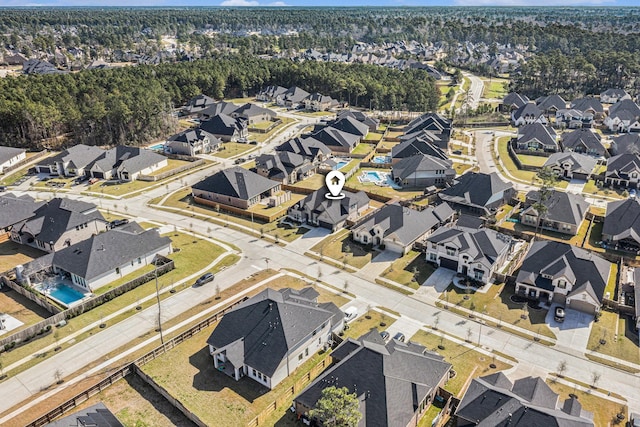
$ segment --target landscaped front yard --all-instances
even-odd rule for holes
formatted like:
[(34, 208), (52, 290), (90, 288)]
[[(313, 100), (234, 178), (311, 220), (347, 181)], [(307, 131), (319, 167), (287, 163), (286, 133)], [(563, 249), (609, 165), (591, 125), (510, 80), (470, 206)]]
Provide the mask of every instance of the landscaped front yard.
[(620, 318), (617, 313), (602, 310), (602, 314), (598, 322), (594, 322), (591, 331), (587, 347), (588, 349), (619, 358), (636, 364), (640, 364), (640, 348), (638, 342), (638, 335), (630, 330), (636, 326), (628, 318), (624, 317)]
[(303, 180), (295, 183), (294, 186), (299, 188), (303, 188), (312, 189), (316, 190), (325, 186), (325, 175), (319, 174), (315, 174)]
[(502, 99), (507, 94), (507, 90), (505, 88), (505, 84), (508, 85), (509, 81), (505, 79), (490, 79), (492, 80), (483, 79), (484, 87), (482, 96), (483, 98)]
[(433, 267), (427, 262), (425, 256), (421, 253), (413, 250), (402, 257), (394, 261), (388, 269), (383, 272), (382, 277), (389, 280), (417, 289), (434, 271)]
[(348, 328), (345, 332), (343, 337), (345, 340), (350, 337), (356, 339), (369, 332), (372, 328), (376, 328), (380, 332), (387, 329), (390, 325), (394, 323), (395, 319), (382, 312), (374, 310), (369, 310), (348, 324)]
[(362, 268), (372, 260), (372, 252), (359, 243), (352, 240), (349, 230), (341, 230), (330, 235), (314, 246), (311, 250), (319, 254), (323, 257), (330, 258), (341, 263), (345, 263), (358, 269)]
[(583, 189), (583, 193), (586, 193), (604, 197), (608, 197), (617, 199), (621, 199), (625, 198), (623, 195), (624, 190), (604, 187), (600, 188), (597, 186), (594, 180), (589, 180), (585, 185)]
[(216, 157), (223, 158), (228, 158), (241, 155), (250, 151), (257, 149), (258, 145), (253, 145), (246, 143), (228, 142), (224, 142), (222, 146), (223, 149), (212, 154)]

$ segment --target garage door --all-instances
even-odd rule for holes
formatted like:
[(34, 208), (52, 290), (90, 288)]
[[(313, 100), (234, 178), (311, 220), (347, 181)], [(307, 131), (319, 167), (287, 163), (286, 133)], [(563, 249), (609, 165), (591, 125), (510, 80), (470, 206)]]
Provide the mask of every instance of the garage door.
[(440, 257), (440, 267), (446, 268), (455, 271), (457, 271), (458, 267), (458, 261)]
[(572, 300), (567, 300), (567, 308), (569, 308), (580, 311), (587, 314), (594, 315), (596, 310), (596, 307), (588, 301), (583, 301), (575, 299), (570, 299)]

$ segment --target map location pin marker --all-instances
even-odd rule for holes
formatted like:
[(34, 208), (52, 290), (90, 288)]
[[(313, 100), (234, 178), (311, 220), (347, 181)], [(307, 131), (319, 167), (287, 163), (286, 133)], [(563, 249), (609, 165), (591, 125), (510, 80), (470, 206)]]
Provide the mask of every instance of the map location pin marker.
[(345, 197), (345, 193), (341, 193), (346, 180), (344, 175), (342, 172), (333, 170), (326, 175), (325, 182), (326, 186), (330, 192), (325, 195), (325, 198), (335, 200), (343, 199)]

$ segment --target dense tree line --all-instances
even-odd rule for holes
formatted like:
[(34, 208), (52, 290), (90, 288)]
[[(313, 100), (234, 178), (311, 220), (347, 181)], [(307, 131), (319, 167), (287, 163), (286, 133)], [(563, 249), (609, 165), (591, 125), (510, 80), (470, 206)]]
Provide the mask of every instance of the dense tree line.
[(0, 143), (16, 146), (39, 146), (43, 140), (65, 135), (69, 141), (98, 145), (127, 144), (139, 144), (173, 131), (172, 107), (181, 105), (200, 92), (219, 99), (255, 93), (266, 85), (298, 86), (312, 93), (319, 92), (356, 105), (384, 109), (408, 109), (414, 111), (434, 110), (440, 94), (432, 79), (422, 70), (400, 71), (371, 65), (309, 62), (295, 63), (288, 60), (265, 60), (249, 56), (227, 56), (215, 59), (155, 66), (140, 66), (101, 70), (88, 70), (73, 74), (23, 76), (0, 79)]

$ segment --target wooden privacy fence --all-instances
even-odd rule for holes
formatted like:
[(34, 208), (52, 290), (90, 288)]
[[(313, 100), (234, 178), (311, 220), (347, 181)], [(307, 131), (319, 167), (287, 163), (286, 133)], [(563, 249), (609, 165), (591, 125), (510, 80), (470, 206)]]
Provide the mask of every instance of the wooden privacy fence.
[(292, 399), (300, 392), (327, 367), (331, 364), (332, 358), (330, 354), (327, 354), (324, 358), (301, 378), (283, 392), (260, 413), (247, 424), (248, 427), (255, 427), (262, 426), (271, 415), (275, 411), (283, 407), (290, 408)]
[(199, 159), (190, 163), (173, 169), (166, 172), (155, 175), (139, 175), (137, 179), (141, 181), (152, 182), (159, 181), (167, 178), (181, 173), (188, 170), (193, 169), (200, 166), (206, 163), (203, 159)]
[[(27, 425), (27, 427), (39, 427), (44, 426), (59, 417), (69, 412), (96, 394), (128, 375), (139, 371), (138, 367), (143, 365), (172, 349), (179, 344), (217, 322), (228, 312), (237, 305), (247, 300), (248, 296), (243, 298), (227, 306), (223, 309), (210, 316), (179, 335), (167, 341), (164, 345), (160, 345), (136, 360), (132, 363), (127, 365), (95, 384), (87, 388)], [(175, 399), (170, 399), (169, 403), (174, 404)], [(140, 376), (144, 381), (145, 377)]]

